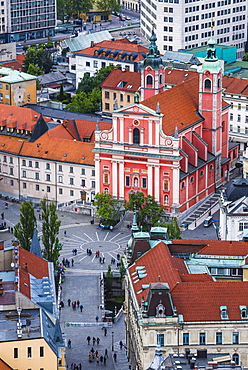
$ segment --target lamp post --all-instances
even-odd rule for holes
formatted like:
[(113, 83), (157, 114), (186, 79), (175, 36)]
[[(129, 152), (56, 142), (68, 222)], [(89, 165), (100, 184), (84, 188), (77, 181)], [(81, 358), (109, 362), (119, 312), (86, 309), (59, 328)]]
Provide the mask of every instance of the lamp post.
[(114, 351), (114, 333), (112, 330), (112, 351)]

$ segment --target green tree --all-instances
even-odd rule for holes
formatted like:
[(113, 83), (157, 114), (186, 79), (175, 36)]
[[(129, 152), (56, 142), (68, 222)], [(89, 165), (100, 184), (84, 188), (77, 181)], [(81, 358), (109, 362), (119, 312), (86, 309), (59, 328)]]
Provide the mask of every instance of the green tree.
[(76, 112), (80, 112), (84, 113), (93, 112), (94, 110), (92, 101), (88, 98), (86, 93), (82, 92), (78, 94), (75, 94), (72, 98), (71, 103), (68, 104), (65, 109), (71, 111)]
[(109, 293), (112, 291), (113, 277), (113, 272), (111, 270), (111, 265), (108, 265), (108, 271), (106, 273), (105, 280), (106, 288)]
[(120, 262), (120, 264), (121, 264), (119, 269), (120, 275), (120, 281), (123, 282), (126, 272), (126, 270), (123, 262), (124, 258), (122, 255)]
[(58, 218), (56, 211), (56, 207), (53, 202), (49, 203), (46, 199), (41, 200), (42, 216), (43, 220), (42, 227), (42, 240), (44, 248), (43, 253), (43, 257), (49, 261), (54, 263), (54, 267), (58, 260), (60, 255), (60, 251), (62, 248), (61, 243), (60, 245), (58, 236), (61, 222)]
[(67, 99), (67, 95), (65, 92), (64, 94), (63, 85), (60, 85), (60, 91), (58, 95), (57, 94), (57, 99), (60, 101), (66, 100)]
[(248, 61), (248, 53), (245, 53), (243, 56), (242, 60), (244, 61)]
[(27, 73), (35, 76), (43, 75), (43, 71), (42, 68), (41, 68), (36, 64), (34, 64), (30, 63), (27, 70)]
[(111, 194), (105, 193), (97, 193), (95, 196), (94, 202), (93, 203), (96, 208), (96, 214), (99, 218), (107, 220), (118, 220), (120, 216), (121, 212), (123, 208), (123, 202), (122, 202), (116, 198), (113, 198)]
[(102, 11), (106, 12), (110, 14), (112, 11), (119, 12), (120, 12), (121, 8), (120, 5), (117, 0), (97, 0), (96, 3), (98, 9)]
[(116, 66), (108, 66), (102, 68), (98, 71), (97, 71), (95, 76), (90, 77), (88, 74), (84, 74), (83, 78), (78, 85), (77, 93), (83, 92), (87, 93), (91, 92), (94, 88), (100, 88), (103, 82), (108, 76), (114, 68)]
[(53, 65), (53, 62), (51, 58), (49, 50), (41, 48), (37, 48), (33, 46), (32, 46), (27, 50), (24, 61), (25, 69), (27, 71), (29, 67), (30, 64), (37, 65), (45, 72), (43, 73), (49, 73)]
[(137, 222), (139, 226), (154, 226), (157, 222), (161, 220), (164, 213), (164, 207), (157, 202), (154, 197), (150, 195), (146, 196), (141, 192), (137, 192), (129, 195), (129, 200), (126, 205), (126, 209), (133, 211), (135, 208), (137, 213)]
[(14, 235), (17, 239), (19, 241), (19, 245), (23, 248), (29, 251), (30, 249), (33, 234), (35, 225), (36, 225), (36, 219), (34, 211), (34, 209), (32, 201), (28, 201), (30, 202), (24, 202), (21, 207), (20, 210), (20, 221), (15, 225), (14, 230)]
[(178, 219), (175, 217), (173, 217), (171, 221), (167, 225), (167, 229), (168, 239), (181, 239), (181, 231), (178, 223)]

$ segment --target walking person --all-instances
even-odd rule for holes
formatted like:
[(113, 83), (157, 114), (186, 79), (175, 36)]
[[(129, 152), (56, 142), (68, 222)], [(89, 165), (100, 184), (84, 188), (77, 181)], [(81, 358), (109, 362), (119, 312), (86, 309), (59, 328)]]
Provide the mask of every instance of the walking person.
[(123, 344), (123, 342), (121, 341), (119, 342), (120, 348), (120, 350), (122, 350)]
[(100, 359), (101, 365), (103, 361), (103, 356), (101, 354)]
[(104, 355), (107, 359), (108, 355), (108, 351), (109, 350), (105, 349), (105, 354)]
[(81, 303), (80, 308), (81, 313), (83, 309), (83, 305)]
[(71, 340), (69, 338), (68, 343), (68, 348), (71, 348)]
[(77, 299), (77, 307), (79, 307), (80, 303), (79, 299), (78, 301)]
[(97, 341), (97, 345), (99, 345), (100, 341), (100, 340), (97, 336), (97, 340), (95, 341)]
[(74, 259), (71, 259), (72, 268), (74, 265)]
[(95, 346), (96, 338), (94, 337), (92, 338), (93, 344), (93, 346)]
[(67, 299), (69, 300), (67, 301), (68, 303), (69, 308), (70, 307), (71, 301), (71, 299)]
[(2, 220), (4, 220), (4, 212), (2, 212), (1, 215)]
[(115, 352), (113, 356), (115, 363), (117, 360), (117, 353)]
[(106, 357), (104, 355), (104, 364), (106, 367)]
[(104, 331), (104, 336), (108, 335), (107, 334), (107, 328), (105, 326)]
[(88, 345), (90, 345), (90, 341), (91, 339), (89, 335), (87, 338)]
[(98, 323), (99, 317), (97, 315), (96, 318), (95, 318), (97, 323)]
[(67, 233), (65, 229), (64, 232), (64, 237), (66, 237)]

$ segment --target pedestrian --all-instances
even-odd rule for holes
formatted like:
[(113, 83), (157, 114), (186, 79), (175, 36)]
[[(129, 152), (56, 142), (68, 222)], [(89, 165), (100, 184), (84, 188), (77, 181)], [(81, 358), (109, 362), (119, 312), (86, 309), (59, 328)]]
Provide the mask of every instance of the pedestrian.
[(12, 226), (10, 229), (11, 230), (11, 234), (13, 234), (13, 230), (14, 230)]
[(72, 268), (74, 265), (74, 259), (71, 260)]
[(1, 215), (2, 221), (4, 218), (4, 212), (2, 212)]
[(107, 334), (107, 328), (105, 326), (104, 331), (104, 336), (108, 335)]
[(64, 232), (64, 237), (66, 237), (67, 233), (65, 229)]
[(104, 355), (104, 365), (106, 365), (106, 357)]
[(105, 355), (104, 355), (107, 359), (108, 355), (108, 351), (109, 350), (105, 349)]
[(99, 317), (97, 315), (96, 318), (95, 318), (97, 323), (98, 323)]
[(68, 343), (68, 348), (71, 348), (71, 340), (69, 338)]
[(93, 344), (93, 346), (95, 346), (96, 338), (94, 337), (92, 338)]
[(79, 299), (78, 301), (77, 299), (77, 305), (79, 308), (80, 303)]
[(103, 257), (102, 262), (104, 265), (105, 261), (105, 257)]
[(111, 233), (113, 230), (113, 226), (111, 224), (110, 229)]
[(97, 350), (96, 349), (95, 354), (96, 358), (99, 357), (99, 354)]
[(80, 308), (81, 313), (83, 309), (83, 305), (81, 303)]
[(120, 339), (119, 346), (120, 344), (120, 348), (122, 351), (123, 343)]
[(61, 308), (65, 307), (64, 306), (64, 304), (62, 300), (60, 303)]
[(100, 359), (101, 364), (103, 361), (103, 356), (101, 354)]
[(102, 262), (102, 257), (100, 257), (99, 259), (100, 265)]
[(71, 303), (71, 299), (68, 299), (68, 305), (69, 307)]
[(39, 220), (43, 219), (42, 218), (40, 212), (39, 215)]
[(87, 338), (88, 345), (90, 345), (90, 341), (91, 339), (89, 335)]
[(115, 352), (113, 356), (115, 363), (117, 360), (117, 353)]
[(95, 341), (97, 341), (97, 345), (99, 345), (100, 341), (100, 340), (97, 336), (97, 340)]
[(93, 354), (95, 353), (95, 351), (93, 347), (92, 347), (90, 352)]
[(65, 265), (65, 258), (63, 256), (62, 263), (64, 267)]
[(82, 370), (82, 366), (80, 362), (78, 366), (79, 368), (79, 370)]
[(77, 249), (75, 249), (75, 255), (77, 255)]

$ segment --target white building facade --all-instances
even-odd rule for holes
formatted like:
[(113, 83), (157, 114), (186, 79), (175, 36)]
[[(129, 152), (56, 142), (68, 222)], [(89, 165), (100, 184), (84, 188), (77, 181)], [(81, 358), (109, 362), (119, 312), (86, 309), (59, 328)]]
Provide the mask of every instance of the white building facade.
[(218, 44), (221, 43), (229, 45), (235, 45), (237, 48), (237, 58), (241, 58), (245, 50), (245, 44), (247, 40), (247, 6), (246, 1), (232, 0), (213, 1), (205, 0), (143, 0), (141, 3), (141, 31), (147, 39), (151, 36), (152, 26), (153, 22), (156, 30), (158, 48), (162, 54), (166, 50), (176, 51), (179, 49), (185, 49), (199, 46), (206, 45), (212, 31), (211, 25), (214, 25), (214, 36)]

